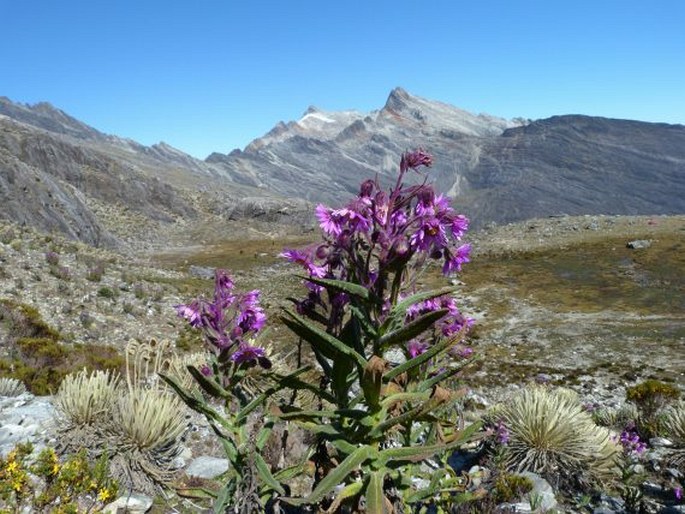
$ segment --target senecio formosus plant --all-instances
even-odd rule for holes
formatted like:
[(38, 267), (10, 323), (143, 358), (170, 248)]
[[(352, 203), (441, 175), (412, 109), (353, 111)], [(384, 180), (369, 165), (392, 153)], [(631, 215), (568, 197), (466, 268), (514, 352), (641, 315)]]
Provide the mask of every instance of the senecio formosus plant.
[[(188, 368), (206, 392), (225, 399), (228, 413), (222, 416), (200, 398), (188, 394), (169, 377), (165, 378), (193, 409), (206, 414), (224, 442), (234, 473), (214, 506), (238, 511), (243, 507), (233, 504), (235, 492), (259, 491), (260, 507), (272, 496), (292, 505), (311, 505), (334, 513), (344, 507), (347, 511), (372, 513), (397, 512), (434, 505), (437, 509), (470, 498), (463, 482), (445, 462), (449, 450), (470, 440), (479, 427), (475, 424), (464, 429), (455, 405), (460, 395), (445, 385), (470, 361), (472, 350), (463, 341), (473, 321), (461, 313), (453, 296), (454, 286), (430, 292), (418, 292), (418, 276), (430, 261), (440, 262), (444, 275), (459, 271), (469, 259), (470, 246), (461, 242), (468, 227), (468, 219), (451, 208), (448, 200), (425, 181), (406, 185), (407, 174), (432, 165), (432, 156), (420, 150), (402, 155), (396, 184), (386, 192), (375, 179), (362, 182), (359, 195), (340, 210), (318, 205), (315, 211), (322, 230), (322, 243), (302, 250), (286, 249), (281, 255), (304, 269), (305, 299), (291, 299), (295, 308), (284, 311), (280, 320), (310, 347), (320, 375), (319, 385), (298, 378), (306, 366), (285, 377), (274, 372), (265, 351), (254, 339), (265, 321), (256, 290), (241, 296), (232, 292), (233, 284), (225, 273), (217, 270), (214, 300), (198, 300), (178, 307), (178, 312), (194, 326), (202, 329), (217, 358), (205, 369)], [(311, 457), (315, 470), (313, 491), (304, 498), (286, 497), (281, 480), (298, 472), (292, 469), (271, 473), (259, 453), (273, 423), (292, 421), (317, 436)], [(247, 430), (247, 416), (260, 408), (263, 416), (268, 395), (285, 387), (315, 395), (317, 408), (299, 406), (293, 401), (275, 406), (260, 429)], [(240, 383), (252, 369), (259, 369), (271, 386), (250, 397)]]

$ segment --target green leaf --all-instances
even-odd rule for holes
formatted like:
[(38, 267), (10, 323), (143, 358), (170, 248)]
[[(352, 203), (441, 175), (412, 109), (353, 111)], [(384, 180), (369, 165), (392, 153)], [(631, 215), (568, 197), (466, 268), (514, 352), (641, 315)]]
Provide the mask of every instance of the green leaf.
[(453, 364), (449, 369), (433, 377), (422, 382), (417, 386), (417, 390), (422, 391), (426, 391), (430, 389), (435, 385), (451, 377), (461, 371), (465, 367), (473, 362), (475, 358), (466, 360), (456, 365)]
[(214, 380), (203, 375), (195, 366), (189, 365), (186, 367), (195, 380), (205, 392), (214, 397), (225, 399), (228, 399), (232, 397), (231, 393), (227, 391)]
[(343, 434), (339, 434), (339, 438), (330, 438), (328, 439), (332, 446), (339, 452), (343, 455), (349, 455), (355, 451), (358, 447), (350, 443), (345, 439)]
[(460, 432), (459, 436), (455, 438), (452, 442), (444, 444), (410, 447), (390, 448), (379, 452), (379, 461), (384, 464), (408, 461), (409, 462), (419, 462), (440, 453), (466, 443), (476, 431), (480, 429), (481, 423), (474, 423)]
[(310, 504), (319, 502), (339, 484), (344, 482), (348, 475), (367, 460), (374, 458), (378, 453), (374, 448), (368, 446), (364, 446), (359, 448), (342, 461), (339, 465), (323, 478), (309, 496), (299, 504)]
[(356, 481), (344, 487), (336, 497), (326, 512), (331, 513), (337, 512), (340, 506), (345, 500), (356, 497), (361, 493), (363, 486), (363, 482), (359, 481)]
[(439, 310), (426, 313), (411, 321), (405, 325), (382, 336), (377, 342), (376, 346), (382, 350), (386, 349), (387, 347), (408, 342), (430, 328), (438, 321), (450, 312), (446, 309)]
[(335, 337), (318, 328), (311, 325), (299, 316), (287, 310), (286, 313), (289, 317), (282, 316), (281, 319), (293, 332), (307, 341), (314, 347), (320, 349), (326, 357), (331, 359), (342, 357), (335, 352), (340, 353), (355, 360), (358, 365), (363, 368), (366, 363), (364, 357)]
[(377, 336), (377, 331), (367, 314), (358, 307), (353, 305), (348, 306), (353, 316), (357, 319), (364, 331), (368, 334), (370, 338), (375, 339)]
[(385, 471), (376, 471), (370, 474), (365, 494), (366, 498), (366, 512), (369, 514), (385, 514), (384, 503), (385, 500), (383, 492), (383, 484), (385, 475)]
[(393, 307), (381, 328), (381, 334), (385, 333), (393, 324), (398, 323), (403, 324), (408, 308), (417, 303), (455, 292), (459, 288), (452, 286), (441, 288), (441, 289), (415, 294), (408, 297), (398, 303)]
[(229, 482), (218, 492), (213, 508), (213, 512), (227, 512), (230, 502), (234, 495), (235, 489), (235, 483)]
[(326, 391), (321, 389), (320, 386), (309, 383), (295, 377), (289, 376), (284, 377), (277, 375), (279, 384), (285, 388), (285, 387), (297, 390), (307, 390), (313, 392), (320, 398), (332, 404), (336, 404), (336, 398)]
[[(247, 405), (238, 411), (235, 417), (235, 423), (238, 424), (242, 421), (254, 410), (265, 402), (268, 398), (268, 397), (282, 389), (280, 382), (268, 388), (261, 394), (254, 399)], [(284, 378), (294, 378), (308, 370), (309, 369), (306, 365), (305, 367), (300, 368), (286, 377)]]
[(263, 482), (281, 495), (285, 495), (285, 491), (280, 483), (275, 479), (270, 470), (268, 466), (259, 452), (254, 452), (254, 458), (255, 466), (260, 477)]
[(447, 338), (432, 346), (425, 352), (412, 359), (411, 359), (387, 372), (384, 377), (384, 381), (388, 382), (403, 373), (412, 370), (445, 350), (454, 344), (463, 337), (465, 333), (465, 329), (463, 329), (451, 337)]
[(336, 418), (340, 416), (337, 411), (328, 410), (324, 411), (318, 410), (304, 410), (294, 409), (294, 410), (285, 412), (278, 414), (278, 418), (285, 420), (308, 420), (326, 418)]
[(270, 436), (273, 430), (274, 423), (273, 419), (268, 419), (262, 428), (258, 432), (255, 444), (258, 451), (262, 451)]
[(328, 279), (320, 279), (318, 278), (299, 275), (299, 277), (305, 280), (324, 287), (329, 288), (355, 296), (364, 300), (368, 300), (370, 296), (369, 290), (363, 286), (352, 282)]
[(377, 438), (381, 436), (396, 425), (401, 424), (417, 419), (424, 413), (434, 408), (436, 402), (435, 402), (430, 399), (428, 401), (393, 418), (388, 419), (376, 425), (369, 434), (369, 437)]

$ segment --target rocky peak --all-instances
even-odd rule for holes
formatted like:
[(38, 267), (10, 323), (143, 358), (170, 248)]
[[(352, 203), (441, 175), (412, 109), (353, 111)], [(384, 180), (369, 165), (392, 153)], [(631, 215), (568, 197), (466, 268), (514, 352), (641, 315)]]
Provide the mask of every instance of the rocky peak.
[(8, 97), (0, 97), (0, 113), (20, 122), (31, 126), (59, 134), (82, 139), (101, 141), (105, 139), (105, 135), (84, 123), (74, 118), (47, 102), (40, 102), (33, 105), (12, 102)]

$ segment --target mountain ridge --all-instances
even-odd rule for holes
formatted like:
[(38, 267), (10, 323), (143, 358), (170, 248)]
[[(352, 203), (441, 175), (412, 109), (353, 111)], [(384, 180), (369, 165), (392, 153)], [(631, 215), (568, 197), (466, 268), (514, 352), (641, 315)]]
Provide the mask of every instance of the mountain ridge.
[(351, 110), (328, 112), (310, 105), (298, 120), (279, 122), (268, 132), (240, 149), (224, 154), (216, 151), (201, 161), (163, 142), (149, 146), (98, 131), (46, 102), (32, 105), (14, 103), (0, 96), (0, 217), (59, 232), (95, 245), (115, 246), (122, 238), (110, 220), (119, 217), (128, 225), (152, 223), (162, 227), (180, 223), (201, 222), (209, 215), (227, 219), (258, 217), (289, 223), (302, 223), (302, 217), (291, 213), (308, 211), (307, 202), (338, 205), (355, 194), (360, 181), (376, 175), (382, 184), (393, 183), (401, 152), (421, 146), (436, 157), (429, 178), (472, 218), (474, 226), (562, 214), (673, 214), (685, 212), (685, 126), (578, 115), (560, 115), (540, 120), (506, 119), (486, 114), (473, 114), (448, 104), (413, 95), (401, 88), (394, 88), (381, 108), (367, 113)]

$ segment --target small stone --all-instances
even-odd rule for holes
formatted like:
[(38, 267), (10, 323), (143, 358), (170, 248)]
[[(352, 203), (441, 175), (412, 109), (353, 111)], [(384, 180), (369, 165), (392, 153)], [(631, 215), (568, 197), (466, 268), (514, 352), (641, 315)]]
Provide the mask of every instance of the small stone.
[(206, 478), (210, 479), (218, 476), (227, 471), (229, 466), (229, 463), (227, 459), (218, 458), (207, 456), (199, 456), (191, 462), (186, 470), (186, 474), (191, 477)]
[(649, 439), (649, 445), (655, 448), (658, 447), (669, 447), (673, 446), (673, 442), (668, 439), (661, 437), (656, 437)]
[(651, 245), (651, 241), (649, 240), (634, 240), (627, 243), (626, 247), (630, 249), (645, 249), (650, 247)]
[(550, 484), (538, 474), (530, 472), (522, 472), (517, 475), (530, 479), (533, 484), (533, 489), (527, 494), (527, 498), (535, 498), (536, 505), (531, 505), (530, 500), (515, 504), (516, 512), (532, 512), (534, 506), (536, 511), (547, 512), (553, 509), (557, 506), (557, 501), (555, 497), (554, 491)]
[(120, 497), (113, 502), (105, 506), (102, 511), (103, 513), (112, 514), (116, 514), (121, 511), (130, 514), (143, 514), (151, 509), (153, 503), (153, 499), (145, 495), (135, 493), (131, 493)]

